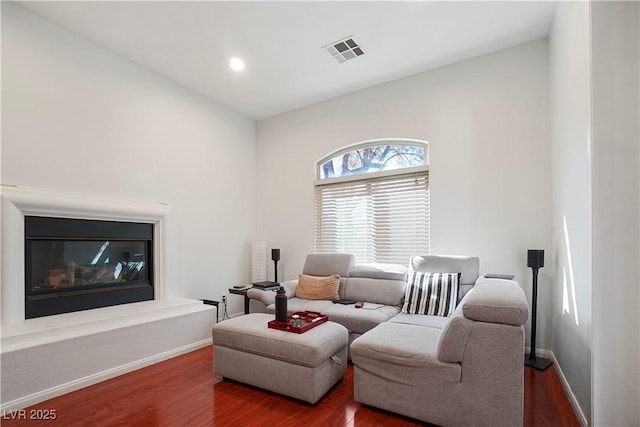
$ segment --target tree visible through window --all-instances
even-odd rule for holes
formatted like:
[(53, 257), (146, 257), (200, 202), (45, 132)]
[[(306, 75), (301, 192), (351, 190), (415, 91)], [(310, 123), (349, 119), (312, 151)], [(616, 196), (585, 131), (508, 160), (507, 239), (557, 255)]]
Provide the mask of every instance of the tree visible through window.
[(422, 146), (404, 145), (374, 145), (356, 149), (342, 153), (322, 163), (321, 168), (321, 179), (331, 178), (335, 177), (368, 173), (373, 172), (398, 169), (425, 164), (425, 148)]
[(392, 140), (358, 145), (328, 156), (317, 164), (318, 170), (315, 193), (315, 239), (317, 252), (342, 252), (354, 254), (358, 262), (385, 262), (406, 264), (411, 255), (429, 253), (429, 187), (426, 143), (417, 141), (402, 141)]

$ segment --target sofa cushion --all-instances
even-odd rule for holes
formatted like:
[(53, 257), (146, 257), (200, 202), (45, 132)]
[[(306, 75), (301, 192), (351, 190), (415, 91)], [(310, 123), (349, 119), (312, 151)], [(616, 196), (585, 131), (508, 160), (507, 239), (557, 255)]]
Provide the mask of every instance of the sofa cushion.
[(357, 308), (353, 305), (332, 304), (331, 306), (327, 306), (321, 310), (322, 313), (328, 315), (330, 320), (338, 323), (346, 327), (350, 332), (362, 334), (377, 326), (379, 324), (387, 321), (399, 313), (399, 308), (392, 306), (382, 306), (375, 309)]
[(300, 274), (296, 291), (296, 297), (304, 299), (319, 300), (330, 300), (339, 299), (338, 290), (340, 282), (340, 276), (336, 274), (326, 277), (319, 277), (302, 274)]
[(402, 309), (402, 313), (413, 314), (420, 314), (444, 316), (449, 316), (455, 308), (457, 301), (458, 286), (460, 273), (426, 273), (411, 271), (409, 277), (405, 293), (405, 300)]
[(307, 254), (303, 268), (302, 273), (307, 275), (318, 276), (329, 276), (334, 274), (338, 274), (343, 277), (348, 277), (351, 270), (355, 264), (355, 256), (351, 254), (326, 253)]
[[(298, 311), (310, 311), (323, 312), (324, 309), (334, 304), (328, 300), (310, 300), (294, 297), (287, 300), (287, 309), (288, 313), (292, 313)], [(275, 313), (275, 302), (266, 307), (266, 312), (273, 314)]]
[(344, 284), (344, 298), (359, 301), (388, 305), (395, 305), (400, 306), (403, 297), (406, 284), (404, 280), (377, 279), (356, 277), (349, 277)]
[(462, 369), (460, 364), (444, 364), (437, 359), (437, 344), (440, 330), (421, 326), (388, 322), (384, 322), (352, 342), (350, 348), (352, 362), (359, 368), (371, 372), (375, 372), (377, 376), (398, 383), (412, 385), (423, 385), (426, 376), (436, 375), (437, 382), (456, 383), (460, 381)]
[(463, 285), (473, 285), (479, 277), (479, 257), (471, 256), (435, 255), (415, 255), (410, 258), (409, 266), (410, 270), (428, 273), (448, 273), (461, 272), (461, 278), (460, 283)]
[(441, 329), (445, 326), (449, 319), (449, 318), (440, 316), (424, 315), (419, 315), (400, 313), (395, 316), (389, 320), (389, 322), (406, 324)]
[(516, 326), (523, 325), (528, 319), (528, 307), (526, 298), (523, 291), (517, 283), (512, 281), (496, 279), (487, 279), (475, 286), (465, 297), (462, 302), (462, 309), (464, 316), (470, 319), (483, 322), (498, 323)]
[(406, 281), (407, 267), (403, 265), (397, 264), (368, 263), (366, 264), (358, 264), (353, 267), (350, 272), (350, 277), (357, 277), (379, 279)]

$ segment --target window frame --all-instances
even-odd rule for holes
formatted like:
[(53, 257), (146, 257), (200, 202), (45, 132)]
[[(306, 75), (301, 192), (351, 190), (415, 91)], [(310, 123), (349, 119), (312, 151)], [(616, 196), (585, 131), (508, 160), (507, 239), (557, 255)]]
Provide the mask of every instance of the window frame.
[[(384, 138), (364, 141), (349, 145), (333, 151), (316, 162), (315, 171), (315, 178), (314, 185), (320, 185), (332, 183), (387, 176), (401, 174), (424, 171), (429, 171), (429, 143), (422, 140), (402, 138)], [(380, 146), (383, 145), (422, 146), (424, 149), (424, 163), (421, 165), (384, 171), (372, 172), (328, 178), (322, 178), (322, 165), (328, 161), (338, 156), (361, 149), (372, 147)]]
[[(425, 247), (415, 247), (416, 251), (429, 253), (430, 247), (430, 226), (431, 222), (430, 205), (429, 160), (428, 142), (419, 140), (410, 139), (386, 138), (361, 142), (344, 147), (334, 151), (316, 162), (316, 178), (314, 182), (314, 250), (322, 252), (322, 248), (327, 241), (318, 240), (318, 221), (323, 221), (324, 213), (319, 213), (318, 200), (320, 188), (325, 186), (346, 184), (350, 182), (361, 181), (367, 186), (376, 181), (382, 181), (396, 177), (400, 179), (411, 175), (422, 176), (426, 181), (426, 190), (425, 194), (426, 200), (424, 229)], [(400, 145), (424, 147), (424, 164), (420, 165), (383, 171), (367, 172), (327, 178), (322, 178), (322, 166), (328, 161), (338, 156), (358, 150), (385, 145)], [(374, 255), (373, 259), (360, 260), (357, 262), (392, 262), (388, 260), (380, 259)], [(369, 253), (364, 247), (364, 253)], [(403, 253), (401, 249), (397, 255)]]

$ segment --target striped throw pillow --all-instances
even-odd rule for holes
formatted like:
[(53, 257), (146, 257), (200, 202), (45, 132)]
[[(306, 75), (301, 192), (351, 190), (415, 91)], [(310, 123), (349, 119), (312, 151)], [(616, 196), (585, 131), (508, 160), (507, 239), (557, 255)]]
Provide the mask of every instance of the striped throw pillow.
[(442, 316), (448, 317), (452, 314), (456, 307), (458, 291), (458, 286), (461, 273), (427, 273), (411, 271), (408, 279), (402, 312), (409, 314), (420, 314)]
[(296, 290), (296, 297), (304, 299), (317, 300), (332, 300), (339, 299), (338, 292), (340, 281), (340, 275), (336, 274), (326, 277), (311, 276), (302, 274), (300, 274), (298, 284)]

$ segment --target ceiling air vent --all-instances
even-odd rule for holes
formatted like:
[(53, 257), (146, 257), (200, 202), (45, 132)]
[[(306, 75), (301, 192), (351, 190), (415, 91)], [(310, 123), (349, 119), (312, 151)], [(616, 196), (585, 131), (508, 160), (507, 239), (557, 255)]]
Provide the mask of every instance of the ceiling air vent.
[(342, 63), (351, 59), (355, 58), (364, 54), (362, 49), (354, 39), (352, 35), (323, 47), (337, 62)]

